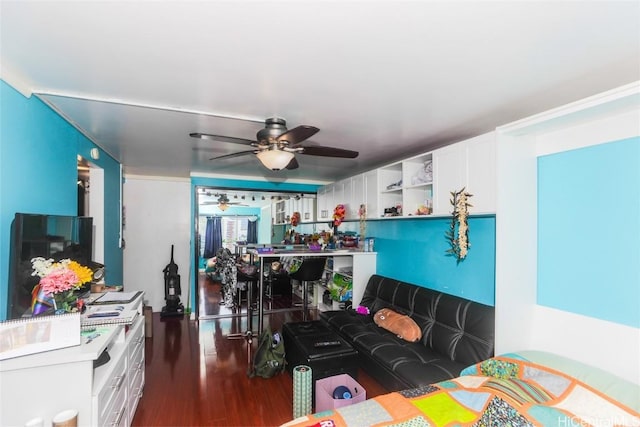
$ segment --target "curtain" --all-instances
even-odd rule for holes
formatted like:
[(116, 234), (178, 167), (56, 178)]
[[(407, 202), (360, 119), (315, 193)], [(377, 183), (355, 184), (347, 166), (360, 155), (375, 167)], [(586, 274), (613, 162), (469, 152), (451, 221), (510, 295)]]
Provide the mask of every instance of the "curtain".
[(249, 219), (248, 221), (247, 230), (247, 243), (258, 243), (257, 226), (258, 221)]
[(222, 222), (222, 218), (218, 216), (208, 217), (207, 220), (205, 233), (205, 237), (204, 258), (210, 258), (214, 257), (216, 253), (222, 246), (222, 232), (221, 228)]

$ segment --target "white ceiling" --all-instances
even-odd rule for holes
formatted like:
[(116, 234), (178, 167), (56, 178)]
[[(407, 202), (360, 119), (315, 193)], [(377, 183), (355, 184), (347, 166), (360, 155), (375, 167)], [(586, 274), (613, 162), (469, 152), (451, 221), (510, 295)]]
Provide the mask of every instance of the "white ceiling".
[[(272, 179), (303, 179), (331, 181), (491, 130), (500, 125), (610, 89), (640, 80), (640, 1), (502, 1), (353, 1), (24, 1), (0, 1), (0, 51), (2, 78), (23, 93), (33, 93), (51, 105), (96, 143), (124, 165), (127, 174), (187, 177), (192, 173), (262, 176)], [(320, 127), (320, 131), (303, 145), (324, 145), (360, 151), (356, 160), (298, 155), (299, 170), (270, 172), (251, 155), (209, 162), (210, 157), (247, 150), (243, 145), (189, 138), (190, 131), (253, 139), (266, 117), (285, 117), (289, 128), (304, 124)]]

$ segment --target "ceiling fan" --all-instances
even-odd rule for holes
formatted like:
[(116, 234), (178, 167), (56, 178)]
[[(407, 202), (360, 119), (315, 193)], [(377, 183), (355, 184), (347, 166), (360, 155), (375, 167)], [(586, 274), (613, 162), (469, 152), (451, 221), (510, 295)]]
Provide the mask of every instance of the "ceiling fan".
[(302, 146), (301, 143), (315, 134), (320, 130), (315, 126), (301, 125), (289, 130), (287, 129), (285, 120), (280, 118), (267, 118), (265, 122), (265, 128), (257, 133), (255, 141), (241, 138), (201, 133), (191, 133), (190, 136), (196, 138), (214, 140), (251, 146), (255, 149), (210, 158), (214, 160), (236, 157), (254, 153), (263, 165), (271, 170), (294, 169), (300, 167), (294, 154), (342, 158), (356, 158), (359, 154), (358, 152), (344, 149), (324, 146)]
[[(218, 201), (207, 201), (200, 203), (203, 205), (217, 205), (219, 209), (223, 211), (227, 210), (230, 206), (234, 205), (239, 206), (246, 206), (248, 205), (238, 202), (231, 202), (226, 194), (214, 194), (213, 197), (218, 197)], [(209, 195), (211, 194), (206, 194)]]

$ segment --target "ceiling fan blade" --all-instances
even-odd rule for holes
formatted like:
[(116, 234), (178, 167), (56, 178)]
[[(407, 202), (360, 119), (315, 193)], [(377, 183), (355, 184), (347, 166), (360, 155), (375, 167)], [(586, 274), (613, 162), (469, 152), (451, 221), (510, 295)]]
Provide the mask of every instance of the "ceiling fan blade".
[(299, 164), (295, 157), (293, 158), (292, 158), (288, 165), (286, 167), (287, 170), (293, 170), (298, 168), (299, 166)]
[(247, 150), (249, 151), (245, 151), (219, 156), (208, 159), (211, 160), (216, 160), (220, 159), (237, 157), (242, 156), (248, 154), (254, 154), (256, 150)]
[(190, 133), (190, 137), (209, 140), (215, 140), (223, 142), (234, 143), (246, 145), (250, 145), (256, 141), (254, 141), (245, 139), (218, 135), (199, 133)]
[(359, 154), (358, 152), (344, 149), (331, 147), (321, 146), (307, 146), (303, 148), (302, 146), (303, 150), (300, 154), (329, 157), (348, 158), (356, 158)]
[(279, 141), (287, 141), (291, 144), (296, 144), (301, 142), (307, 139), (317, 133), (319, 129), (313, 126), (302, 125), (295, 128), (291, 129), (276, 138)]

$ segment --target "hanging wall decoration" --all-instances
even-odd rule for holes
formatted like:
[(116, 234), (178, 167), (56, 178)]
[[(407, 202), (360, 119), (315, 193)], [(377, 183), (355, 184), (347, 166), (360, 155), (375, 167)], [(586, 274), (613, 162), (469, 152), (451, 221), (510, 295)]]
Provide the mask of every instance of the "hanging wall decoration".
[(333, 226), (335, 227), (339, 227), (345, 218), (346, 212), (346, 208), (344, 204), (339, 204), (335, 207), (333, 217), (332, 216), (333, 221)]
[(455, 257), (458, 264), (466, 258), (470, 245), (468, 234), (469, 230), (468, 221), (468, 208), (472, 206), (467, 200), (473, 195), (465, 191), (463, 187), (459, 192), (451, 192), (452, 197), (450, 201), (453, 207), (452, 218), (450, 228), (445, 234), (446, 238), (450, 245), (450, 249), (446, 250), (447, 255)]
[(360, 241), (363, 242), (366, 236), (366, 223), (367, 215), (366, 204), (361, 204), (358, 211), (359, 218), (360, 232)]

